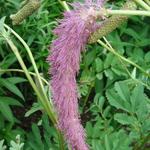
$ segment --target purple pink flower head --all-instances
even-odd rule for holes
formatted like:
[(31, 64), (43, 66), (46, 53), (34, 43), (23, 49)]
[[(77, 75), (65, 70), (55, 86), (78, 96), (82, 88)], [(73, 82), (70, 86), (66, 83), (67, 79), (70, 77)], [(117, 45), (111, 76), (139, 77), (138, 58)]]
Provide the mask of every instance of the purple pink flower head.
[(51, 82), (52, 92), (54, 103), (58, 116), (58, 126), (64, 134), (68, 142), (71, 146), (73, 150), (87, 150), (89, 149), (85, 141), (85, 133), (83, 128), (80, 122), (80, 117), (78, 111), (78, 97), (76, 80), (76, 76), (79, 71), (80, 57), (81, 51), (85, 50), (86, 44), (91, 33), (95, 31), (100, 25), (95, 21), (101, 17), (95, 12), (101, 8), (104, 1), (102, 0), (86, 0), (83, 4), (78, 2), (71, 4), (73, 10), (64, 13), (64, 19), (60, 20), (58, 27), (54, 30), (54, 34), (57, 35), (57, 39), (52, 42), (51, 49), (51, 54), (48, 58), (48, 60), (51, 64), (50, 72), (51, 76)]

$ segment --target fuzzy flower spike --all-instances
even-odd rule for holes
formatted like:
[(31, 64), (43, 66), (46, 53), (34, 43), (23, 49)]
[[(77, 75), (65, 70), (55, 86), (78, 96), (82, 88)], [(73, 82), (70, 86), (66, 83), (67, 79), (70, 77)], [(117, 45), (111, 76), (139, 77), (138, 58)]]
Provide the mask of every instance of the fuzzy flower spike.
[(50, 73), (52, 76), (51, 82), (52, 92), (55, 107), (58, 114), (58, 126), (64, 134), (68, 142), (71, 146), (73, 150), (87, 150), (89, 149), (85, 141), (85, 133), (83, 128), (80, 122), (80, 117), (78, 111), (78, 96), (77, 91), (76, 76), (79, 70), (80, 61), (80, 57), (81, 51), (85, 50), (85, 46), (91, 33), (95, 31), (99, 26), (96, 21), (100, 16), (97, 15), (96, 11), (101, 9), (104, 0), (86, 0), (82, 3), (77, 2), (72, 4), (73, 10), (64, 13), (64, 19), (61, 20), (59, 26), (54, 30), (54, 34), (57, 35), (57, 39), (52, 42), (51, 49), (51, 54), (48, 58), (48, 60), (51, 64)]

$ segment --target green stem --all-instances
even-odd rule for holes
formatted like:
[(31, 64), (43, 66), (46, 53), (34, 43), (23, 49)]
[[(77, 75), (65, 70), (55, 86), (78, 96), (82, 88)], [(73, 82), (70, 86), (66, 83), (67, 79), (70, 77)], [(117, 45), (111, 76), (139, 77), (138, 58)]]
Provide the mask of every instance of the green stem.
[(47, 106), (45, 106), (50, 108), (48, 108), (51, 113), (49, 114), (52, 114), (51, 109), (52, 111), (51, 105), (50, 107), (50, 103), (46, 95), (42, 81), (40, 78), (40, 74), (39, 73), (35, 62), (32, 54), (30, 49), (24, 40), (13, 30), (8, 26), (5, 24), (4, 26), (16, 36), (23, 45), (25, 48), (28, 54), (32, 64), (37, 76), (38, 81), (40, 85), (40, 87), (42, 91), (42, 95), (43, 95)]
[(82, 108), (84, 111), (84, 107), (85, 107), (89, 97), (93, 87), (93, 83), (91, 83), (90, 90), (89, 88), (88, 93), (84, 100), (83, 106)]
[[(121, 63), (129, 76), (132, 80), (143, 85), (144, 86), (148, 89), (150, 89), (150, 86), (143, 82), (135, 78), (133, 78), (130, 72), (123, 61), (119, 58), (118, 58)], [(113, 51), (114, 50), (108, 40), (104, 37), (105, 38), (103, 38), (106, 43), (112, 50)]]
[(21, 66), (24, 71), (24, 72), (26, 75), (26, 76), (34, 90), (41, 101), (42, 104), (46, 111), (47, 112), (48, 112), (50, 118), (54, 125), (55, 123), (56, 125), (56, 119), (53, 114), (52, 112), (48, 111), (48, 107), (46, 105), (43, 100), (43, 96), (41, 94), (38, 90), (38, 88), (37, 88), (35, 83), (34, 82), (29, 73), (28, 70), (25, 65), (22, 58), (21, 57), (17, 48), (14, 44), (9, 37), (4, 37), (9, 45), (16, 56)]
[(143, 69), (139, 66), (133, 62), (127, 59), (119, 54), (113, 49), (112, 49), (103, 42), (100, 40), (96, 41), (101, 45), (108, 50), (121, 59), (130, 64), (136, 67), (137, 68), (147, 76), (150, 77), (150, 74), (148, 73)]
[[(5, 23), (4, 26), (16, 36), (23, 45), (25, 48), (28, 54), (34, 69), (37, 76), (38, 81), (40, 85), (41, 93), (40, 91), (42, 98), (42, 103), (45, 107), (45, 109), (48, 115), (52, 121), (54, 125), (57, 124), (56, 118), (53, 113), (52, 110), (52, 106), (48, 98), (44, 89), (44, 86), (42, 81), (40, 77), (40, 75), (37, 68), (34, 58), (29, 47), (23, 39), (13, 30), (8, 26)], [(60, 130), (59, 132), (57, 128), (57, 130), (59, 139), (61, 150), (65, 149), (64, 148), (64, 141), (62, 136), (60, 132)]]
[(58, 0), (59, 2), (63, 7), (66, 11), (70, 11), (70, 9), (67, 3), (65, 2), (67, 1), (62, 0)]
[[(24, 70), (20, 69), (0, 69), (0, 73), (11, 72), (18, 72), (25, 73)], [(49, 82), (42, 77), (41, 75), (40, 77), (43, 82), (45, 82), (45, 85), (46, 83), (49, 87)], [(36, 77), (37, 77), (37, 73), (36, 75), (35, 73), (31, 72), (28, 71), (30, 75), (32, 75)]]
[(143, 0), (133, 0), (145, 9), (148, 10), (150, 10), (149, 4), (148, 6)]
[(149, 7), (150, 5), (150, 0), (145, 0), (145, 2), (146, 2)]
[(41, 81), (40, 75), (38, 70), (33, 56), (31, 51), (29, 47), (23, 39), (11, 28), (5, 24), (4, 26), (10, 31), (12, 32), (10, 33), (13, 33), (23, 45), (25, 48), (28, 54), (34, 69), (37, 76), (38, 81), (40, 85), (42, 92), (43, 95), (46, 101), (48, 106), (50, 107), (52, 106), (49, 106), (50, 104), (45, 92), (42, 80)]
[(150, 16), (150, 11), (146, 11), (134, 10), (106, 10), (106, 15), (125, 15), (129, 16), (132, 15), (133, 16), (135, 15), (138, 16), (136, 15), (141, 16)]
[[(88, 42), (89, 44), (94, 43), (99, 39), (103, 38), (102, 37), (107, 35), (120, 26), (122, 25), (120, 24), (122, 24), (128, 20), (129, 16), (121, 15), (113, 15), (104, 21), (102, 23), (99, 29), (98, 29), (90, 35)], [(136, 10), (137, 6), (136, 6), (135, 2), (131, 1), (132, 0), (127, 0), (126, 2), (121, 9), (122, 10)]]

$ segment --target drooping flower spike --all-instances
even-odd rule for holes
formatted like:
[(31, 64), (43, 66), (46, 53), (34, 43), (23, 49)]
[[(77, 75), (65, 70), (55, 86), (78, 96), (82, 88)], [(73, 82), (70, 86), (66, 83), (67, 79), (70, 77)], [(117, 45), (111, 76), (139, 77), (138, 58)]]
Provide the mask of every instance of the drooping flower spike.
[(97, 15), (96, 11), (102, 8), (104, 0), (86, 0), (82, 3), (77, 2), (72, 4), (73, 10), (64, 13), (64, 19), (60, 20), (59, 25), (54, 31), (54, 34), (57, 35), (57, 39), (53, 41), (50, 49), (51, 53), (47, 60), (51, 63), (50, 73), (51, 75), (51, 83), (53, 99), (56, 109), (58, 116), (58, 126), (64, 134), (68, 142), (71, 146), (73, 150), (89, 150), (88, 146), (85, 141), (85, 132), (80, 122), (80, 117), (78, 111), (78, 97), (76, 80), (76, 76), (79, 70), (80, 61), (80, 57), (81, 51), (85, 50), (85, 47), (89, 37), (99, 26), (96, 20), (102, 16)]

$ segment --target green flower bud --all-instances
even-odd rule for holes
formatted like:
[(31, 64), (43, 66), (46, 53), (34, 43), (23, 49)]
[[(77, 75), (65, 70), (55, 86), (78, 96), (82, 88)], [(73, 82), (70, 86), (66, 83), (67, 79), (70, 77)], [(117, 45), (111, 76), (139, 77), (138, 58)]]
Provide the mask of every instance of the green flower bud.
[(10, 17), (12, 20), (12, 24), (14, 25), (18, 25), (19, 24), (26, 18), (32, 14), (34, 13), (32, 12), (35, 12), (40, 6), (40, 0), (28, 0), (28, 1), (16, 14), (12, 14)]
[[(120, 15), (113, 15), (113, 16), (109, 18), (101, 24), (101, 27), (92, 34), (89, 39), (88, 43), (94, 43), (99, 39), (108, 34), (114, 30), (118, 27), (128, 19), (128, 16)], [(125, 9), (131, 10), (135, 10), (137, 7), (135, 3), (136, 2), (134, 2), (130, 0), (126, 2), (122, 8), (122, 9), (127, 10)]]

